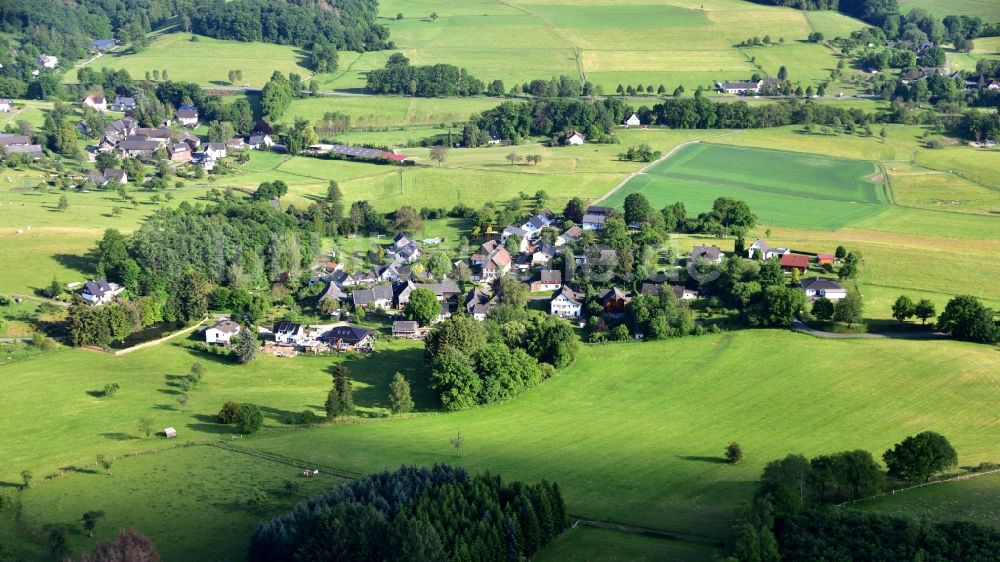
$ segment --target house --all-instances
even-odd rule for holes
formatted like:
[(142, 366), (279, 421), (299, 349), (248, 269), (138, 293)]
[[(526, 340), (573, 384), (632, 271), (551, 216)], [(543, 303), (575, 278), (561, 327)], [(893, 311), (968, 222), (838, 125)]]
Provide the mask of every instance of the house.
[(465, 298), (464, 305), (467, 312), (475, 319), (479, 321), (485, 320), (488, 312), (492, 307), (491, 296), (477, 288), (475, 288), (467, 294)]
[(273, 146), (274, 142), (270, 135), (262, 133), (255, 133), (250, 136), (248, 143), (251, 149), (262, 149), (266, 150)]
[(226, 142), (225, 145), (228, 150), (234, 150), (238, 151), (242, 150), (247, 146), (242, 137), (233, 137)]
[(575, 146), (583, 145), (585, 142), (585, 136), (581, 133), (574, 130), (566, 133), (564, 137), (564, 145)]
[(91, 47), (100, 52), (108, 51), (119, 45), (118, 41), (114, 39), (95, 39), (90, 42)]
[(490, 240), (490, 241), (483, 243), (477, 251), (470, 256), (470, 263), (475, 266), (483, 266), (490, 255), (498, 249), (501, 245), (495, 240)]
[(1000, 90), (1000, 80), (992, 80), (986, 87), (987, 90)]
[(59, 61), (57, 57), (43, 54), (38, 57), (37, 62), (40, 67), (48, 69), (54, 69), (58, 67)]
[(320, 296), (319, 301), (321, 303), (331, 300), (339, 304), (346, 302), (349, 296), (349, 295), (342, 290), (335, 282), (330, 281), (323, 295)]
[(204, 331), (205, 339), (206, 343), (212, 344), (229, 345), (231, 338), (239, 333), (241, 328), (239, 324), (228, 319), (223, 319), (218, 321)]
[(13, 107), (13, 101), (10, 99), (2, 98), (0, 101), (0, 112), (6, 113), (12, 111)]
[(583, 230), (599, 230), (604, 228), (604, 223), (614, 210), (610, 207), (588, 206), (583, 217), (582, 224)]
[(536, 247), (531, 256), (531, 261), (532, 265), (548, 265), (550, 261), (554, 258), (556, 251), (555, 247), (547, 244), (543, 244), (540, 246)]
[(119, 285), (114, 283), (110, 283), (105, 279), (99, 279), (86, 282), (81, 293), (82, 298), (86, 301), (95, 306), (106, 304), (112, 302), (116, 296), (125, 290), (125, 287)]
[(3, 147), (8, 155), (15, 154), (24, 154), (38, 160), (44, 156), (41, 145), (33, 144), (25, 144), (23, 145), (10, 145)]
[(556, 247), (575, 242), (581, 238), (583, 234), (583, 229), (579, 226), (574, 225), (559, 235), (556, 239), (555, 243)]
[(215, 166), (215, 158), (203, 152), (192, 153), (191, 163), (200, 165), (207, 172), (211, 172)]
[(415, 262), (420, 257), (420, 251), (416, 243), (410, 240), (401, 233), (395, 237), (393, 242), (387, 250), (387, 254), (397, 262), (409, 264)]
[(363, 289), (355, 290), (352, 295), (352, 302), (355, 308), (360, 308), (367, 309), (376, 308), (385, 310), (391, 308), (393, 303), (393, 292), (391, 284), (382, 284)]
[(481, 280), (488, 282), (506, 275), (511, 270), (512, 258), (508, 251), (504, 247), (499, 247), (496, 251), (491, 254), (488, 260), (483, 266), (481, 276)]
[(83, 98), (82, 104), (87, 107), (90, 107), (100, 112), (105, 112), (108, 108), (108, 106), (106, 98), (102, 96), (91, 95)]
[(148, 140), (158, 141), (165, 143), (171, 141), (171, 133), (170, 129), (166, 127), (152, 128), (144, 128), (140, 127), (135, 129), (134, 136)]
[(670, 285), (671, 288), (674, 293), (676, 299), (680, 301), (683, 300), (692, 300), (697, 299), (698, 295), (697, 291), (691, 290), (684, 287), (675, 285)]
[(759, 81), (745, 81), (725, 82), (717, 83), (717, 87), (720, 92), (730, 94), (757, 94), (762, 85), (762, 81), (758, 80)]
[(784, 271), (789, 272), (797, 268), (799, 272), (804, 272), (808, 269), (809, 261), (809, 257), (805, 255), (789, 253), (781, 256), (780, 265)]
[(757, 252), (761, 259), (767, 260), (790, 253), (790, 251), (786, 248), (771, 248), (764, 239), (757, 239), (751, 246), (747, 248), (747, 257), (753, 259), (755, 256), (755, 252)]
[(525, 253), (521, 253), (514, 257), (510, 270), (518, 274), (526, 274), (531, 268), (531, 254)]
[(114, 111), (131, 111), (135, 109), (137, 105), (135, 98), (127, 96), (117, 96), (114, 102), (108, 107)]
[(198, 111), (196, 108), (190, 105), (182, 105), (177, 111), (177, 119), (183, 126), (190, 127), (194, 127), (198, 125), (199, 118)]
[(573, 291), (567, 287), (563, 286), (555, 293), (550, 301), (550, 314), (565, 318), (581, 318), (584, 296)]
[(401, 338), (416, 339), (419, 337), (419, 324), (415, 321), (394, 321), (392, 329), (392, 333), (393, 337)]
[(836, 301), (844, 298), (848, 295), (846, 291), (838, 282), (828, 279), (816, 277), (808, 279), (801, 280), (801, 287), (805, 294), (807, 299), (814, 300), (824, 297), (832, 301)]
[(693, 247), (689, 260), (704, 260), (716, 264), (721, 264), (724, 254), (719, 247), (713, 246), (698, 245)]
[(627, 292), (616, 287), (611, 287), (603, 291), (598, 294), (598, 301), (606, 313), (616, 315), (624, 312), (627, 303), (630, 299)]
[(833, 265), (834, 261), (834, 255), (827, 253), (821, 253), (816, 255), (819, 265)]
[(531, 282), (530, 287), (531, 292), (548, 291), (555, 291), (562, 288), (562, 272), (558, 270), (542, 270), (539, 274), (539, 278)]
[(305, 337), (304, 327), (300, 324), (284, 321), (280, 321), (275, 324), (272, 331), (275, 342), (280, 345), (299, 345), (304, 341)]
[(160, 148), (166, 144), (162, 141), (156, 140), (149, 140), (144, 137), (136, 136), (132, 136), (122, 141), (118, 145), (118, 149), (124, 156), (135, 157), (150, 157)]
[(216, 142), (214, 143), (208, 143), (204, 151), (206, 155), (214, 159), (225, 158), (227, 155), (227, 147), (226, 143)]
[(623, 124), (627, 127), (639, 126), (641, 125), (641, 121), (636, 113), (632, 113), (632, 115), (625, 120)]
[(181, 142), (170, 145), (167, 150), (170, 161), (179, 162), (186, 162), (191, 160), (192, 156), (192, 151), (190, 146), (186, 142)]
[(115, 144), (134, 134), (139, 123), (132, 117), (125, 117), (125, 118), (117, 120), (107, 125), (104, 132), (105, 139)]
[(518, 250), (520, 252), (524, 252), (528, 249), (531, 233), (518, 226), (507, 226), (501, 234), (500, 243), (506, 245), (508, 240), (513, 236), (517, 236), (519, 241)]
[(88, 174), (94, 183), (101, 187), (106, 187), (111, 180), (115, 180), (120, 184), (124, 184), (128, 182), (128, 178), (127, 174), (124, 170), (108, 168), (103, 171), (95, 170)]
[(22, 145), (30, 145), (31, 140), (28, 136), (16, 134), (5, 134), (0, 134), (0, 146), (4, 147), (8, 147)]
[(180, 131), (178, 132), (170, 131), (169, 140), (178, 143), (182, 142), (186, 144), (191, 148), (192, 152), (198, 149), (201, 144), (201, 139), (196, 135), (188, 131)]
[(551, 224), (555, 218), (551, 211), (546, 210), (529, 218), (519, 227), (526, 232), (528, 236), (532, 236)]
[(375, 330), (347, 324), (334, 327), (321, 336), (322, 341), (332, 348), (338, 351), (371, 351), (373, 347), (375, 338)]

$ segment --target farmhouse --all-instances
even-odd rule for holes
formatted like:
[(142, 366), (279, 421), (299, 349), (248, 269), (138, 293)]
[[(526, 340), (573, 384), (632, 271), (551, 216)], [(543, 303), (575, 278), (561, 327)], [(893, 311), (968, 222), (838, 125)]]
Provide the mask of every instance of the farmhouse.
[(636, 113), (632, 113), (631, 116), (626, 119), (624, 123), (626, 127), (641, 126), (641, 121)]
[(809, 261), (809, 257), (805, 255), (788, 253), (789, 254), (782, 255), (780, 261), (781, 268), (787, 272), (791, 272), (793, 269), (797, 269), (800, 273), (805, 271), (808, 269)]
[(130, 111), (135, 109), (137, 104), (134, 97), (124, 96), (117, 96), (114, 102), (108, 107), (114, 111)]
[(57, 57), (43, 54), (38, 57), (37, 62), (40, 67), (48, 69), (54, 69), (58, 67), (59, 61)]
[(419, 324), (415, 321), (394, 321), (392, 329), (392, 333), (393, 337), (401, 338), (416, 339), (419, 337)]
[(272, 332), (275, 342), (280, 345), (299, 345), (304, 341), (305, 337), (304, 327), (300, 324), (284, 321), (280, 321), (274, 325)]
[(756, 239), (754, 243), (747, 249), (747, 257), (751, 259), (755, 257), (755, 251), (761, 259), (766, 260), (781, 256), (791, 252), (786, 248), (771, 248), (764, 239)]
[(177, 111), (177, 119), (183, 126), (190, 127), (197, 127), (199, 120), (198, 110), (194, 107), (190, 105), (182, 105)]
[(582, 226), (582, 230), (599, 230), (604, 228), (604, 224), (606, 220), (612, 213), (613, 209), (609, 207), (588, 206), (583, 217)]
[(570, 146), (577, 146), (585, 144), (585, 136), (581, 133), (575, 130), (566, 133), (564, 137), (564, 144)]
[(2, 98), (0, 101), (0, 112), (6, 113), (12, 111), (13, 107), (13, 103), (11, 99)]
[(717, 264), (721, 264), (724, 254), (717, 246), (698, 245), (693, 247), (690, 257), (691, 260), (702, 260)]
[(105, 112), (108, 108), (108, 106), (106, 98), (102, 96), (91, 95), (84, 98), (82, 102), (84, 106), (92, 108), (100, 112)]
[(832, 280), (817, 277), (801, 280), (801, 286), (808, 300), (815, 300), (824, 297), (832, 301), (836, 301), (845, 298), (847, 294), (846, 290), (838, 283)]
[(717, 82), (717, 87), (720, 92), (730, 94), (757, 94), (762, 85), (762, 80), (757, 81)]
[(353, 305), (357, 308), (367, 309), (371, 308), (388, 309), (392, 307), (393, 299), (393, 292), (391, 284), (384, 284), (380, 285), (376, 285), (370, 288), (355, 290), (352, 295)]
[(113, 283), (109, 283), (106, 279), (90, 280), (85, 283), (81, 295), (84, 300), (95, 306), (98, 306), (112, 302), (116, 296), (125, 290), (125, 287)]
[(475, 288), (466, 295), (464, 306), (467, 312), (475, 319), (479, 321), (484, 321), (489, 311), (492, 307), (491, 296), (485, 293), (478, 288)]
[(270, 149), (274, 144), (274, 142), (270, 135), (262, 133), (254, 133), (249, 138), (248, 144), (251, 149)]
[(218, 321), (204, 331), (206, 344), (229, 345), (231, 338), (239, 333), (241, 328), (239, 324), (228, 319), (223, 319)]
[(584, 298), (582, 294), (576, 293), (564, 285), (554, 294), (550, 302), (550, 314), (565, 318), (579, 318), (581, 315)]
[(347, 324), (334, 327), (324, 334), (320, 339), (330, 347), (338, 351), (369, 351), (373, 348), (375, 337), (375, 332), (370, 329)]
[(560, 289), (562, 286), (562, 273), (558, 270), (542, 270), (539, 274), (539, 278), (530, 284), (530, 288), (531, 292), (548, 291), (554, 291)]

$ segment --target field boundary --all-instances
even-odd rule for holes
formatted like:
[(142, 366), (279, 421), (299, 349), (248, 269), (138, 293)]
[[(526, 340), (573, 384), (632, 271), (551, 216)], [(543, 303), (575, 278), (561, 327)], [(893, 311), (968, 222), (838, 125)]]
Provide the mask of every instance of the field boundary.
[(843, 502), (834, 506), (842, 508), (850, 505), (900, 493), (928, 486), (942, 483), (966, 480), (986, 475), (1000, 473), (1000, 468), (988, 471), (964, 474), (949, 478), (927, 482), (913, 486), (899, 489), (895, 489), (872, 496)]

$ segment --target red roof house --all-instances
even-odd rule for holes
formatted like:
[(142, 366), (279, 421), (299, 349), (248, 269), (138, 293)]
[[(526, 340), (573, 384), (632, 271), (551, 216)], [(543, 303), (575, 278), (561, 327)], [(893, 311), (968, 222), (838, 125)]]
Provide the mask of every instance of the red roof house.
[(797, 269), (801, 272), (805, 272), (808, 268), (809, 262), (809, 257), (805, 255), (789, 253), (781, 256), (780, 263), (781, 268), (786, 271), (790, 271), (793, 269)]

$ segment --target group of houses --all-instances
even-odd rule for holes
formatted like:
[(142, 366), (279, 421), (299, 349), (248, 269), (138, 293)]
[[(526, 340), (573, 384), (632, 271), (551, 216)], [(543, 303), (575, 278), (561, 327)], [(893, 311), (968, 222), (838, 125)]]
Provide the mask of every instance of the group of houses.
[[(366, 352), (373, 351), (377, 333), (371, 329), (345, 323), (313, 326), (287, 321), (279, 321), (274, 324), (270, 330), (264, 330), (265, 342), (264, 346), (265, 352), (281, 356), (293, 355), (299, 352), (317, 353), (355, 351)], [(230, 319), (224, 318), (218, 320), (203, 331), (205, 343), (224, 346), (232, 344), (232, 339), (241, 332), (242, 326)]]
[(42, 148), (40, 145), (31, 143), (31, 139), (27, 136), (18, 134), (0, 134), (0, 153), (5, 155), (20, 154), (26, 155), (34, 159), (40, 159), (43, 155)]
[(735, 81), (719, 81), (715, 82), (716, 89), (721, 93), (740, 95), (756, 95), (763, 90), (780, 86), (781, 81), (774, 78), (764, 78), (766, 79)]
[[(806, 274), (812, 264), (822, 267), (832, 267), (835, 261), (835, 255), (828, 253), (818, 253), (813, 256), (805, 254), (795, 253), (788, 248), (776, 247), (771, 247), (765, 239), (757, 239), (746, 250), (747, 258), (763, 260), (778, 259), (782, 270), (789, 275), (795, 270), (801, 275)], [(847, 296), (846, 290), (836, 281), (815, 276), (800, 280), (800, 285), (808, 300), (814, 300), (824, 297), (832, 301), (837, 301)]]

